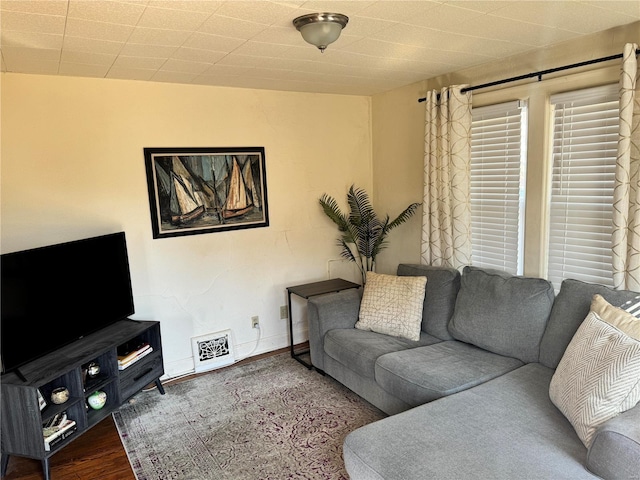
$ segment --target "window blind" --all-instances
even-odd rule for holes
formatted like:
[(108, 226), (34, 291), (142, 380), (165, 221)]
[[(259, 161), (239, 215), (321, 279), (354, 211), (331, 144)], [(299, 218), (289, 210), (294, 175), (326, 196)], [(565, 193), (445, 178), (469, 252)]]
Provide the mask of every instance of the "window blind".
[(611, 247), (613, 194), (619, 123), (619, 107), (617, 85), (601, 87), (555, 95), (551, 97), (553, 121), (553, 131), (549, 237), (548, 278), (558, 290), (563, 279), (570, 278), (612, 286), (612, 260)]
[(472, 109), (471, 144), (471, 217), (472, 239), (472, 264), (479, 267), (500, 269), (513, 274), (522, 274), (523, 266), (523, 248), (526, 157), (526, 101), (515, 101), (502, 104)]

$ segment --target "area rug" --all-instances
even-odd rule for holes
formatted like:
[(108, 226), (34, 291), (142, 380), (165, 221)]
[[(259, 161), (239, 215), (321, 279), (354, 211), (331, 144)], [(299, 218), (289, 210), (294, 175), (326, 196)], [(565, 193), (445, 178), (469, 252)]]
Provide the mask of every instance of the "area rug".
[(162, 396), (155, 390), (140, 393), (113, 415), (125, 449), (138, 480), (161, 480), (324, 479), (338, 480), (347, 478), (342, 457), (342, 444), (346, 435), (357, 428), (382, 418), (383, 413), (332, 379), (305, 368), (285, 353), (242, 365), (211, 372), (180, 383), (165, 386), (166, 395)]

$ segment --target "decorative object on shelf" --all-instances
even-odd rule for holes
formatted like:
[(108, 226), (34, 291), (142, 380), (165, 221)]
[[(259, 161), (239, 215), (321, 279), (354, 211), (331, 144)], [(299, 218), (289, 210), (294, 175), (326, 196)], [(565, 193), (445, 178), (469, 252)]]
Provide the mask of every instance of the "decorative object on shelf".
[(366, 271), (374, 271), (376, 258), (380, 251), (387, 246), (386, 236), (394, 228), (407, 221), (415, 212), (421, 204), (416, 202), (410, 205), (391, 222), (388, 214), (383, 220), (379, 219), (372, 206), (367, 193), (363, 190), (351, 185), (347, 195), (347, 200), (350, 210), (348, 214), (344, 214), (333, 197), (323, 194), (319, 201), (325, 213), (337, 226), (342, 235), (338, 240), (338, 245), (342, 247), (341, 256), (346, 259), (355, 262), (361, 272), (363, 285), (366, 281)]
[(124, 370), (144, 357), (148, 355), (153, 352), (152, 346), (145, 342), (141, 344), (130, 350), (126, 349), (118, 352), (117, 358), (118, 360), (118, 370)]
[(60, 427), (66, 423), (68, 419), (67, 412), (63, 411), (56, 414), (46, 422), (43, 425), (43, 433), (44, 437), (47, 437), (54, 433), (58, 431)]
[(103, 408), (106, 403), (107, 398), (107, 394), (103, 391), (97, 391), (88, 396), (87, 401), (88, 404), (92, 409), (97, 410)]
[(51, 393), (51, 400), (53, 404), (59, 405), (64, 403), (68, 400), (70, 395), (69, 390), (65, 387), (59, 387), (54, 389)]
[(56, 431), (45, 437), (44, 443), (45, 451), (50, 451), (53, 446), (61, 442), (65, 439), (70, 436), (77, 431), (77, 425), (75, 421), (71, 420), (66, 420), (65, 423), (59, 426)]
[(36, 389), (37, 393), (39, 408), (41, 412), (47, 405), (47, 403), (39, 389)]
[(101, 370), (101, 368), (99, 364), (95, 362), (92, 362), (87, 365), (87, 374), (89, 378), (94, 378), (98, 376)]
[(44, 447), (45, 451), (50, 451), (52, 446), (60, 442), (72, 434), (78, 429), (75, 421), (68, 418), (66, 410), (57, 414), (43, 425)]
[(347, 25), (349, 18), (343, 14), (335, 13), (315, 13), (301, 16), (294, 19), (293, 24), (300, 33), (305, 41), (317, 47), (323, 53), (327, 46), (336, 41), (339, 37), (343, 28)]
[(243, 147), (233, 148), (205, 147), (199, 148), (144, 148), (153, 235), (154, 239), (160, 238), (269, 226), (264, 147)]

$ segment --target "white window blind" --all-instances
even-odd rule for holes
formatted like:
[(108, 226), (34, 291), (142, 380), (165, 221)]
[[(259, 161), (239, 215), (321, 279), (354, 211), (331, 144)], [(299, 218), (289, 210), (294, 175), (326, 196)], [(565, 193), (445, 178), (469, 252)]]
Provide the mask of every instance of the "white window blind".
[(611, 253), (612, 209), (615, 167), (619, 126), (619, 113), (617, 84), (551, 96), (553, 132), (549, 240), (548, 278), (558, 290), (563, 279), (570, 278), (612, 286), (612, 257)]
[(523, 266), (523, 249), (526, 155), (526, 101), (515, 101), (502, 104), (472, 109), (471, 146), (471, 217), (472, 239), (472, 262), (474, 266), (499, 269), (514, 274), (522, 274)]

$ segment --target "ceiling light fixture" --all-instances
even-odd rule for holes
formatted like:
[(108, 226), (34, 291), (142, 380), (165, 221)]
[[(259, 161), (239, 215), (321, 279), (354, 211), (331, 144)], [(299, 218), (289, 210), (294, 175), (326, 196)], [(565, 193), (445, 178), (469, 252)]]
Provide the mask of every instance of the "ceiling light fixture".
[(300, 33), (305, 41), (316, 46), (323, 53), (328, 45), (336, 41), (339, 37), (342, 30), (348, 23), (348, 17), (342, 14), (332, 13), (315, 13), (298, 17), (293, 20), (293, 24)]

